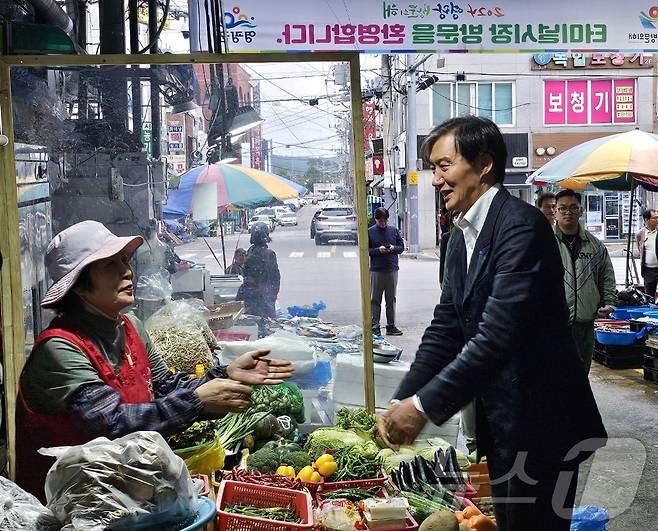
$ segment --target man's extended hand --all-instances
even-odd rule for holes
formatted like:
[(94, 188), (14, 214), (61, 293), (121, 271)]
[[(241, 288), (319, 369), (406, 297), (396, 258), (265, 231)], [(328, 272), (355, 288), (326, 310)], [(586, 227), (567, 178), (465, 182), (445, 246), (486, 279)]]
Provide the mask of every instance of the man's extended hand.
[(378, 429), (381, 437), (387, 445), (395, 450), (399, 449), (399, 445), (411, 445), (415, 440), (427, 422), (427, 418), (420, 412), (416, 408), (411, 398), (408, 398), (398, 403), (391, 406), (388, 410), (378, 417)]
[(598, 309), (597, 314), (598, 318), (606, 318), (614, 311), (614, 307), (608, 305)]
[(263, 358), (271, 352), (268, 350), (258, 350), (245, 353), (232, 362), (227, 368), (228, 376), (232, 379), (241, 383), (251, 385), (263, 384), (268, 385), (278, 384), (291, 377), (294, 371), (290, 362), (286, 360)]

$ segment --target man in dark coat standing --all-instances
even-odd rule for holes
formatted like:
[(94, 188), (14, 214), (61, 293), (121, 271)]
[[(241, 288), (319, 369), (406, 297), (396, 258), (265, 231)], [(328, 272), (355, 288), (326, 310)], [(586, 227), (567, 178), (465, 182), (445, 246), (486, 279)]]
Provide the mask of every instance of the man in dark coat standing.
[(540, 211), (509, 194), (502, 185), (505, 176), (506, 150), (502, 135), (493, 122), (468, 115), (447, 121), (434, 129), (423, 144), (423, 157), (434, 169), (433, 185), (439, 190), (449, 211), (461, 211), (450, 240), (441, 297), (409, 372), (397, 390), (392, 406), (379, 419), (379, 432), (389, 445), (410, 444), (418, 435), (428, 419), (439, 426), (475, 398), (478, 455), (487, 455), (498, 531), (568, 531), (580, 463), (607, 442), (607, 434), (568, 327), (569, 315), (564, 293), (562, 265), (554, 235)]
[(385, 207), (378, 207), (375, 212), (376, 224), (369, 228), (368, 232), (370, 263), (372, 330), (374, 335), (380, 335), (380, 324), (382, 296), (385, 296), (387, 325), (387, 335), (402, 335), (402, 331), (398, 329), (395, 323), (395, 317), (396, 295), (399, 265), (398, 257), (404, 250), (404, 242), (397, 228), (388, 225), (389, 212)]

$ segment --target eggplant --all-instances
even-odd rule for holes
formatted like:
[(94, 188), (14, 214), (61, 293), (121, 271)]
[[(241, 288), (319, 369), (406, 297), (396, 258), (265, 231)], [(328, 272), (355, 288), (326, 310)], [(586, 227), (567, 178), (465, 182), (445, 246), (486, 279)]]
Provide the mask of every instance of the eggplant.
[(448, 458), (448, 465), (456, 483), (459, 485), (464, 485), (465, 481), (458, 463), (455, 448), (451, 446), (448, 450), (447, 454)]
[(390, 472), (390, 476), (397, 489), (404, 490), (402, 487), (400, 478), (400, 474), (398, 470), (393, 470)]
[(446, 458), (443, 449), (439, 448), (435, 453), (435, 458), (433, 466), (435, 473), (442, 483), (447, 476), (445, 466), (446, 462)]
[(404, 462), (400, 464), (400, 470), (401, 480), (403, 485), (403, 490), (412, 492), (417, 489), (415, 489), (413, 484), (415, 479), (411, 468), (410, 464)]
[(414, 471), (419, 481), (426, 483), (430, 483), (429, 482), (425, 473), (424, 465), (425, 459), (421, 456), (416, 455), (414, 459), (413, 464)]
[(424, 481), (432, 485), (440, 484), (439, 478), (437, 476), (429, 461), (421, 457), (421, 460), (419, 465), (423, 472), (424, 477)]
[(420, 486), (418, 482), (412, 461), (411, 463), (407, 463), (407, 468), (410, 478), (410, 482), (413, 489), (414, 490), (420, 490)]

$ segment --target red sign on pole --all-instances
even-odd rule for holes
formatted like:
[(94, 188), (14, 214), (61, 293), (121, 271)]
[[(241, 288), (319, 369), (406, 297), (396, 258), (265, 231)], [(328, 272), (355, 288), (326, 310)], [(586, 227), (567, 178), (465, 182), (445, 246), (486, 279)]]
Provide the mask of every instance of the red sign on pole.
[(368, 142), (376, 137), (376, 118), (375, 120), (376, 104), (369, 102), (364, 102), (362, 105), (363, 112), (364, 134), (364, 147), (367, 151)]

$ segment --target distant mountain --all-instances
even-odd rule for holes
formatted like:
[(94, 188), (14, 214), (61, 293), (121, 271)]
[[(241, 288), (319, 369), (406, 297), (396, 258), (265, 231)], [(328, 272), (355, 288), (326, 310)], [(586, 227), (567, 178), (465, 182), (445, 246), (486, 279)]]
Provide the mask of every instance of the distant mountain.
[(314, 167), (322, 169), (328, 173), (336, 174), (339, 170), (338, 158), (334, 156), (328, 157), (314, 157), (284, 156), (271, 154), (271, 157), (273, 174), (283, 174), (282, 176), (295, 180), (296, 177), (301, 178), (304, 176), (310, 167)]

